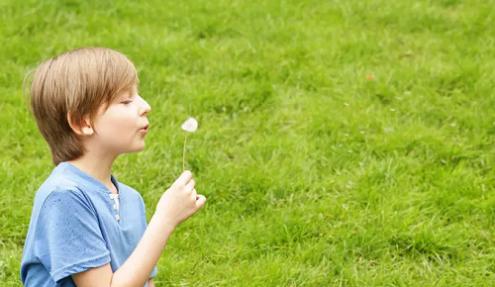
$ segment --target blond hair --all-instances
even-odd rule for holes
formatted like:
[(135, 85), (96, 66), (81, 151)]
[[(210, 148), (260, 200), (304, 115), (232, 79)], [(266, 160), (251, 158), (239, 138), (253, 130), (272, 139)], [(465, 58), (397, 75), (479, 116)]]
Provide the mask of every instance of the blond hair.
[(132, 62), (124, 55), (114, 50), (106, 48), (82, 48), (66, 52), (43, 62), (26, 78), (31, 77), (30, 100), (30, 108), (35, 118), (38, 128), (50, 147), (53, 162), (56, 166), (59, 162), (75, 159), (83, 155), (86, 151), (79, 137), (72, 129), (67, 118), (69, 113), (71, 123), (81, 123), (84, 117), (88, 116), (92, 125), (99, 108), (103, 105), (106, 111), (108, 106), (120, 93), (130, 89), (139, 82), (136, 70)]

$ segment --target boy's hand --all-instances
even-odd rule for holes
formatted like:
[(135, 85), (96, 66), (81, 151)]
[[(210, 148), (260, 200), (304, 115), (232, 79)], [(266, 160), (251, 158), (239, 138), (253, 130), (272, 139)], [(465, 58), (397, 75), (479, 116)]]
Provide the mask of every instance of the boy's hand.
[(194, 187), (195, 186), (195, 182), (190, 171), (186, 170), (180, 175), (167, 191), (164, 192), (159, 201), (156, 208), (156, 213), (160, 214), (159, 216), (170, 223), (172, 227), (175, 227), (199, 210), (205, 204), (206, 198), (202, 195), (198, 195)]

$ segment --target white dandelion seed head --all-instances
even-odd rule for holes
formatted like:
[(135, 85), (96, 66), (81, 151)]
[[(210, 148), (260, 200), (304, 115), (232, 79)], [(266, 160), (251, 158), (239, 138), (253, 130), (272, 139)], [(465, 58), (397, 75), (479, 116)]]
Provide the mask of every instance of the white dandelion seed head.
[(192, 133), (196, 131), (198, 127), (198, 123), (196, 119), (192, 117), (189, 117), (181, 126), (181, 128), (185, 131), (190, 132)]

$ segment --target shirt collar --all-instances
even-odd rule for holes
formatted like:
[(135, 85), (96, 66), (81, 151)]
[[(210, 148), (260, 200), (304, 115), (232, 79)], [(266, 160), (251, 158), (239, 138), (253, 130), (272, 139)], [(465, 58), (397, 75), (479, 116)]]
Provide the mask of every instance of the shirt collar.
[[(102, 190), (108, 193), (112, 193), (103, 183), (92, 176), (81, 170), (79, 168), (72, 164), (66, 161), (63, 161), (58, 164), (57, 168), (59, 168), (62, 170), (68, 171), (80, 178), (86, 186), (94, 188), (96, 186), (97, 188)], [(120, 193), (120, 189), (119, 187), (118, 180), (111, 173), (111, 180), (116, 187), (117, 188), (117, 192)]]

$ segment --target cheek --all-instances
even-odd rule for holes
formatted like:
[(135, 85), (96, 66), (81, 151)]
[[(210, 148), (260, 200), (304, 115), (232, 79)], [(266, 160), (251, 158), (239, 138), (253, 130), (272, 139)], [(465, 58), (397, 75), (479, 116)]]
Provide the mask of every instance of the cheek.
[(104, 116), (99, 124), (98, 131), (101, 137), (106, 141), (123, 141), (134, 136), (136, 130), (134, 120), (129, 114), (124, 111), (118, 110), (110, 111)]

